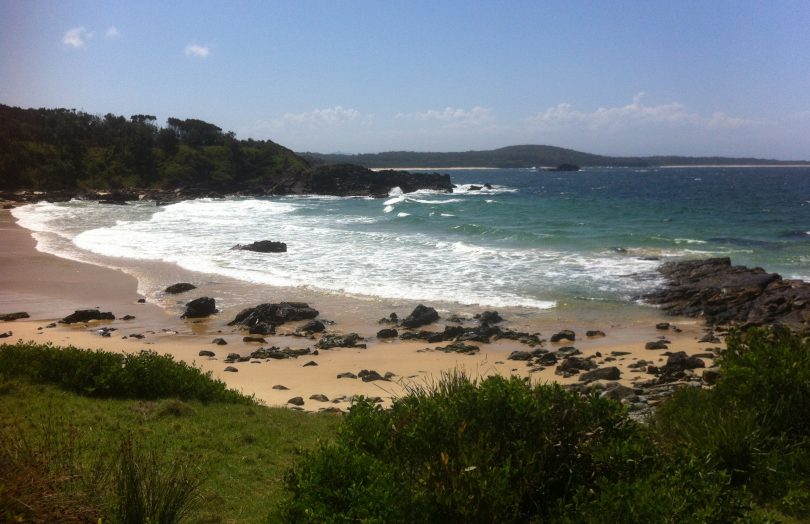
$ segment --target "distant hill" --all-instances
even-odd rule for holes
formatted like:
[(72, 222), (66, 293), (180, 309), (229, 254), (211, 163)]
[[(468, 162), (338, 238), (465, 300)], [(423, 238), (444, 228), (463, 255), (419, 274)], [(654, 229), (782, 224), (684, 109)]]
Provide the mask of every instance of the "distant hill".
[(395, 151), (372, 154), (362, 154), (348, 155), (342, 154), (298, 153), (313, 165), (347, 163), (357, 164), (370, 168), (414, 168), (481, 167), (508, 168), (523, 168), (572, 164), (583, 166), (623, 166), (640, 167), (670, 165), (721, 165), (810, 164), (806, 161), (791, 162), (753, 158), (661, 156), (639, 157), (615, 157), (592, 154), (558, 147), (543, 145), (518, 145), (482, 151), (448, 152), (423, 152)]

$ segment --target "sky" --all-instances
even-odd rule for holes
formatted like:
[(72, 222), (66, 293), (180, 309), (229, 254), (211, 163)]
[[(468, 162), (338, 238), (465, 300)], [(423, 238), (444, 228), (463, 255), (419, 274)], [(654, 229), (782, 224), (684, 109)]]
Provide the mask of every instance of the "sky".
[(163, 123), (169, 117), (202, 119), (244, 138), (269, 139), (298, 151), (361, 153), (395, 150), (452, 151), (487, 149), (519, 144), (547, 144), (605, 155), (711, 155), (810, 160), (810, 2), (733, 0), (491, 1), (354, 1), (82, 1), (0, 0), (0, 103), (20, 107), (63, 107), (100, 115), (153, 114)]

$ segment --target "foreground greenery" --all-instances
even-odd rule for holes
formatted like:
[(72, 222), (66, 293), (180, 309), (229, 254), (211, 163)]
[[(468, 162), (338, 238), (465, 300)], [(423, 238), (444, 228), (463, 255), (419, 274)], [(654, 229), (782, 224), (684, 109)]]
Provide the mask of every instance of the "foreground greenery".
[(755, 331), (731, 337), (721, 361), (722, 378), (712, 390), (682, 388), (647, 425), (633, 422), (618, 404), (594, 395), (583, 397), (555, 385), (527, 386), (522, 380), (493, 377), (476, 384), (460, 375), (449, 375), (433, 387), (414, 390), (386, 412), (365, 401), (356, 405), (342, 423), (336, 439), (304, 455), (286, 481), (292, 496), (285, 502), (284, 515), (288, 522), (557, 522), (574, 523), (765, 522), (783, 520), (810, 521), (810, 342), (786, 331)]
[[(454, 373), (396, 400), (389, 411), (361, 399), (343, 418), (260, 407), (241, 395), (203, 402), (195, 391), (208, 391), (208, 386), (185, 387), (185, 398), (139, 399), (145, 390), (123, 388), (98, 400), (100, 389), (76, 387), (78, 383), (98, 384), (89, 373), (71, 374), (72, 368), (87, 368), (99, 353), (67, 349), (63, 361), (49, 353), (61, 350), (27, 343), (0, 347), (0, 516), (28, 521), (179, 522), (183, 517), (192, 522), (545, 522), (557, 523), (810, 522), (810, 340), (775, 329), (731, 336), (720, 360), (722, 379), (710, 390), (684, 387), (648, 421), (633, 422), (619, 404), (594, 395), (580, 396), (555, 385), (529, 386), (521, 380), (493, 377), (477, 383)], [(45, 377), (11, 361), (48, 359), (52, 371)], [(159, 367), (175, 367), (177, 376), (197, 371), (165, 360)]]
[(0, 189), (70, 190), (89, 189), (207, 187), (232, 189), (257, 185), (271, 185), (284, 176), (293, 176), (308, 168), (307, 162), (289, 150), (271, 141), (238, 140), (232, 132), (225, 133), (216, 125), (196, 119), (169, 118), (165, 126), (158, 126), (155, 116), (139, 114), (128, 118), (111, 114), (100, 116), (69, 109), (23, 109), (0, 104)]

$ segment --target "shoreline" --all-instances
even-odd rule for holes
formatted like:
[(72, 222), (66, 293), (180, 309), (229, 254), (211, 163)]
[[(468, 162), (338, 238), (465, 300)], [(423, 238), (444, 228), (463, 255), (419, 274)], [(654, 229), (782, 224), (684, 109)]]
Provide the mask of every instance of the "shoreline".
[[(0, 313), (28, 311), (32, 319), (0, 323), (0, 332), (10, 331), (14, 334), (1, 342), (30, 341), (120, 352), (151, 350), (197, 365), (232, 388), (254, 395), (268, 405), (285, 406), (290, 398), (303, 396), (306, 411), (334, 407), (346, 409), (353, 394), (381, 397), (384, 405), (390, 404), (391, 398), (405, 393), (409, 385), (426, 385), (447, 371), (460, 370), (477, 377), (493, 374), (522, 376), (536, 382), (579, 383), (576, 376), (564, 378), (554, 374), (554, 366), (531, 372), (525, 361), (507, 360), (512, 351), (531, 351), (530, 346), (505, 339), (482, 345), (475, 356), (433, 350), (448, 343), (377, 339), (375, 334), (384, 327), (376, 321), (394, 311), (404, 319), (418, 302), (401, 300), (364, 299), (295, 288), (277, 288), (188, 271), (164, 262), (120, 261), (119, 267), (131, 262), (128, 272), (57, 257), (37, 250), (31, 232), (17, 225), (7, 210), (0, 213), (0, 241), (6, 248), (0, 257)], [(666, 359), (660, 351), (645, 350), (645, 343), (665, 336), (672, 341), (671, 350), (705, 354), (709, 345), (697, 341), (705, 333), (702, 320), (666, 317), (656, 308), (627, 305), (606, 310), (556, 309), (499, 308), (504, 328), (541, 334), (546, 339), (559, 330), (570, 329), (577, 333), (576, 342), (546, 343), (542, 347), (552, 350), (574, 345), (585, 357), (593, 356), (600, 366), (615, 365), (623, 371), (619, 382), (629, 386), (652, 377), (628, 366), (642, 360), (661, 366)], [(337, 348), (289, 359), (223, 363), (229, 352), (244, 355), (266, 346), (315, 349), (315, 339), (293, 335), (303, 321), (285, 324), (263, 344), (242, 342), (247, 331), (225, 325), (241, 310), (263, 302), (303, 301), (321, 312), (319, 318), (335, 322), (326, 329), (342, 334), (357, 332), (368, 348)], [(148, 296), (146, 304), (139, 304), (137, 271), (171, 277), (162, 287), (181, 281), (192, 282), (199, 288), (176, 296)], [(44, 327), (78, 309), (94, 307), (113, 312), (118, 319), (127, 314), (137, 317), (133, 320)], [(181, 320), (182, 304), (201, 296), (214, 296), (221, 311), (206, 320)], [(442, 319), (421, 329), (441, 331), (453, 314), (465, 318), (464, 326), (476, 325), (471, 317), (485, 308), (434, 303)], [(390, 382), (363, 382), (358, 379), (337, 379), (338, 373), (357, 373), (364, 368), (396, 375)], [(655, 323), (667, 321), (679, 327), (682, 332), (656, 330)], [(585, 330), (603, 330), (606, 337), (584, 337)], [(331, 402), (309, 400), (315, 394), (327, 395)], [(107, 338), (99, 334), (100, 327), (115, 328)], [(215, 358), (199, 357), (200, 350), (214, 351)], [(212, 345), (213, 338), (225, 338), (227, 346)], [(228, 365), (238, 368), (238, 372), (224, 372)], [(272, 389), (279, 384), (289, 389)], [(611, 352), (627, 353), (610, 357)], [(333, 404), (335, 397), (346, 399)]]

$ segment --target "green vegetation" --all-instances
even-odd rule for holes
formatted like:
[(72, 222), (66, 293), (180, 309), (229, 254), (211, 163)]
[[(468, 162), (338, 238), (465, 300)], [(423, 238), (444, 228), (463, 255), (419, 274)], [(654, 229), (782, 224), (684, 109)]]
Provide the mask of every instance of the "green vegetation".
[(723, 377), (713, 390), (682, 389), (647, 424), (633, 423), (616, 403), (592, 396), (581, 397), (553, 385), (530, 387), (517, 379), (489, 378), (476, 384), (461, 376), (446, 376), (436, 387), (412, 392), (384, 411), (370, 403), (359, 403), (345, 419), (335, 440), (305, 454), (286, 480), (291, 496), (283, 508), (288, 522), (564, 522), (568, 523), (655, 522), (810, 522), (810, 423), (810, 340), (777, 329), (732, 336), (722, 362)]
[[(339, 419), (334, 415), (317, 415), (258, 406), (237, 393), (204, 403), (194, 398), (207, 398), (208, 387), (186, 400), (172, 397), (148, 400), (131, 393), (122, 398), (97, 398), (69, 386), (63, 389), (63, 381), (33, 381), (23, 366), (6, 367), (12, 358), (38, 358), (58, 349), (30, 344), (0, 345), (0, 443), (0, 521), (34, 522), (140, 522), (173, 522), (185, 514), (187, 522), (265, 522), (282, 496), (283, 474), (292, 464), (299, 449), (313, 448), (319, 438), (330, 438)], [(176, 367), (174, 378), (189, 372), (186, 365), (165, 360), (160, 367)], [(78, 359), (94, 358), (99, 352), (89, 352), (62, 362), (82, 366)]]
[[(360, 399), (346, 416), (314, 415), (257, 406), (239, 395), (201, 403), (207, 395), (141, 400), (137, 388), (99, 400), (98, 381), (81, 378), (61, 379), (56, 371), (46, 377), (32, 365), (12, 365), (15, 360), (47, 359), (67, 376), (74, 365), (83, 370), (77, 377), (88, 377), (100, 353), (67, 349), (63, 362), (50, 355), (56, 348), (26, 344), (0, 346), (0, 519), (22, 518), (24, 522), (58, 520), (64, 522), (177, 522), (184, 514), (192, 522), (469, 522), (644, 523), (810, 522), (810, 339), (776, 328), (731, 335), (721, 359), (722, 377), (713, 389), (683, 388), (648, 421), (632, 421), (620, 405), (594, 395), (582, 396), (552, 384), (532, 387), (515, 378), (492, 377), (476, 383), (459, 374), (449, 374), (428, 387), (415, 388), (386, 410)], [(173, 376), (190, 373), (187, 367), (167, 360), (156, 368), (178, 367)]]
[(221, 402), (251, 404), (253, 399), (235, 391), (227, 389), (223, 381), (211, 379), (211, 372), (204, 373), (200, 370), (183, 362), (174, 362), (172, 355), (161, 355), (148, 351), (125, 355), (111, 352), (86, 350), (73, 347), (60, 348), (47, 345), (21, 343), (14, 345), (3, 345), (0, 354), (0, 370), (8, 376), (24, 379), (33, 383), (54, 384), (64, 389), (88, 396), (103, 397), (132, 398), (148, 400), (174, 397), (185, 400), (199, 400), (205, 402)]
[(271, 141), (237, 140), (233, 133), (223, 133), (219, 127), (201, 120), (169, 118), (165, 127), (159, 127), (153, 115), (133, 115), (130, 119), (110, 114), (102, 117), (68, 109), (23, 109), (0, 105), (0, 189), (68, 190), (91, 189), (205, 187), (214, 189), (225, 188), (231, 189), (274, 184), (284, 177), (294, 177), (308, 168), (307, 162), (289, 150)]
[(631, 167), (673, 165), (740, 165), (807, 163), (808, 162), (789, 162), (751, 158), (658, 156), (648, 157), (614, 157), (591, 154), (564, 148), (542, 145), (520, 145), (505, 147), (493, 150), (457, 152), (428, 152), (394, 151), (370, 154), (347, 155), (343, 154), (299, 153), (314, 165), (326, 163), (331, 164), (350, 163), (372, 168), (406, 168), (420, 167), (431, 168), (454, 167), (482, 167), (511, 168), (550, 167), (562, 164), (573, 164), (581, 166), (614, 166)]

